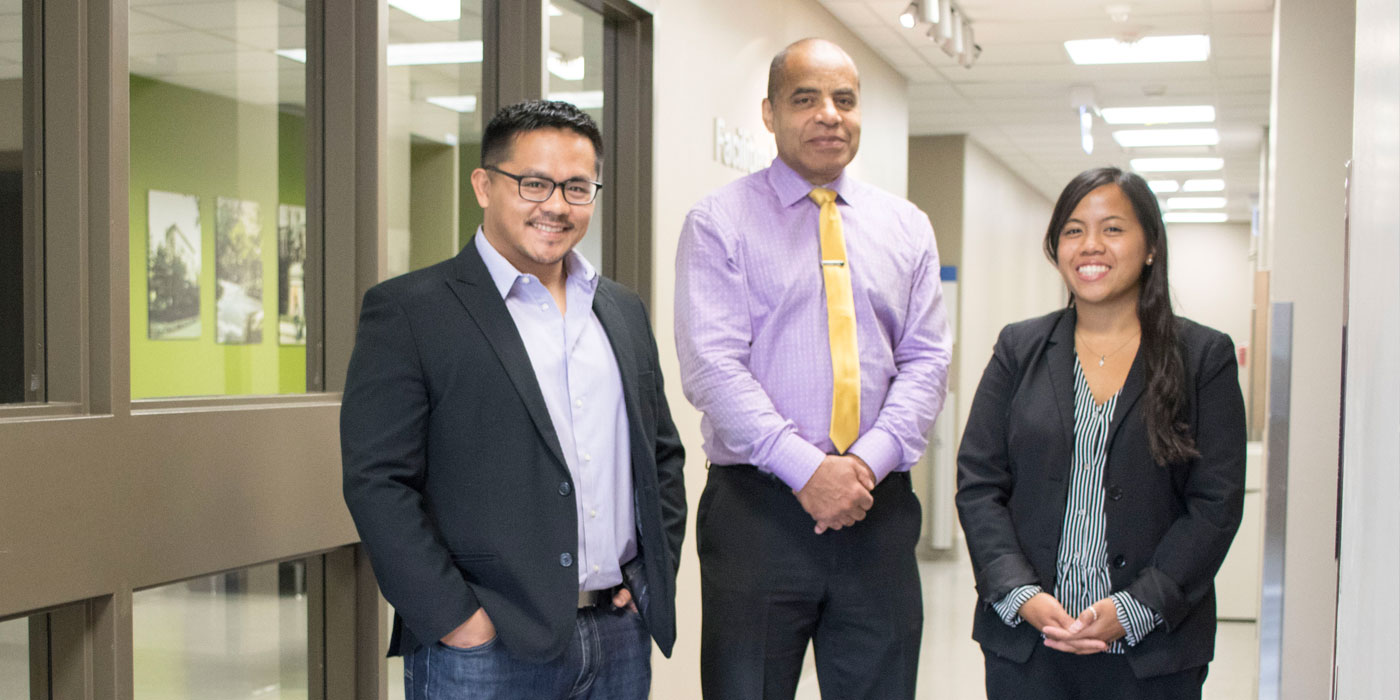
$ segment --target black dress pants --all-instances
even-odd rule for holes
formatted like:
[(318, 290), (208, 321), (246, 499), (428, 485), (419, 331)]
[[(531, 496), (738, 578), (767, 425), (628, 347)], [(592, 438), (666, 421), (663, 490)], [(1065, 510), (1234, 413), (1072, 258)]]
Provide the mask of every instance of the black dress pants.
[(1136, 679), (1125, 656), (1120, 654), (1073, 655), (1038, 645), (1026, 663), (1017, 663), (985, 650), (987, 697), (991, 700), (1200, 700), (1207, 671), (1206, 666), (1188, 669), (1175, 673), (1143, 679)]
[(907, 473), (894, 472), (873, 490), (874, 504), (864, 520), (844, 529), (815, 535), (814, 522), (784, 483), (749, 466), (713, 466), (697, 510), (697, 544), (701, 565), (703, 613), (701, 659), (702, 690), (706, 700), (792, 700), (808, 643), (813, 645), (819, 684), (824, 700), (914, 699), (923, 618), (922, 597), (915, 551), (921, 524), (921, 510)]

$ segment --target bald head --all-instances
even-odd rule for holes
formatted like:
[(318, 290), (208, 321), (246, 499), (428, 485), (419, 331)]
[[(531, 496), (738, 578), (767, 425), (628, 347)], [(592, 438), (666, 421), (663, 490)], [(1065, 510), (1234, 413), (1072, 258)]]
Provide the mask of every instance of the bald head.
[(832, 59), (838, 59), (848, 64), (853, 73), (856, 73), (857, 87), (860, 83), (854, 62), (840, 46), (828, 40), (817, 38), (804, 38), (789, 45), (776, 54), (770, 64), (767, 88), (767, 99), (775, 102), (788, 76), (789, 59), (796, 55), (803, 57), (812, 56), (821, 56)]

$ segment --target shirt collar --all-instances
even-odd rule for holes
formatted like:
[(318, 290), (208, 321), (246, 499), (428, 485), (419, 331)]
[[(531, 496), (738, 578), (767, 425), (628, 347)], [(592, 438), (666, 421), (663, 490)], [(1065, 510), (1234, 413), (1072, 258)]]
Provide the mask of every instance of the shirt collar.
[[(777, 194), (782, 205), (789, 207), (807, 198), (814, 187), (780, 158), (776, 156), (767, 172), (768, 182)], [(841, 174), (833, 181), (822, 186), (836, 192), (840, 201), (848, 205), (853, 205), (852, 198), (857, 189), (855, 180), (847, 177), (846, 171), (843, 169)]]
[[(533, 275), (526, 275), (518, 270), (487, 240), (480, 226), (475, 236), (475, 245), (501, 297), (506, 298), (517, 281), (522, 278), (536, 279)], [(584, 284), (586, 290), (594, 290), (598, 283), (598, 273), (591, 263), (575, 249), (569, 252), (565, 259), (565, 267), (568, 283)]]

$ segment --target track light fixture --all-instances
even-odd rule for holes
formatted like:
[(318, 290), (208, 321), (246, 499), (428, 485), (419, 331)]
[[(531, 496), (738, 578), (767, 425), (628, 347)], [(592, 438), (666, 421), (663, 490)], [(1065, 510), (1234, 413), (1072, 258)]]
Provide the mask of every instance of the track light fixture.
[(900, 25), (907, 29), (911, 29), (915, 27), (917, 22), (917, 18), (919, 13), (919, 6), (917, 1), (909, 3), (899, 17)]
[(975, 42), (972, 24), (966, 17), (962, 9), (951, 0), (916, 0), (909, 4), (899, 18), (901, 25), (907, 28), (913, 28), (922, 23), (930, 25), (925, 34), (928, 39), (939, 44), (945, 53), (966, 68), (971, 68), (982, 53), (982, 47)]

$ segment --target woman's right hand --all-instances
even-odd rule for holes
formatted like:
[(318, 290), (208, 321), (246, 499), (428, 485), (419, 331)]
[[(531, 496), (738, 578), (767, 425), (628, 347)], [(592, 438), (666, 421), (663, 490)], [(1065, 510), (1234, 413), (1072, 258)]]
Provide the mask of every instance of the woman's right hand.
[(1023, 603), (1017, 614), (1046, 636), (1046, 645), (1062, 652), (1080, 654), (1090, 654), (1105, 651), (1108, 645), (1098, 639), (1077, 637), (1067, 631), (1074, 625), (1076, 619), (1068, 613), (1054, 596), (1042, 591)]

